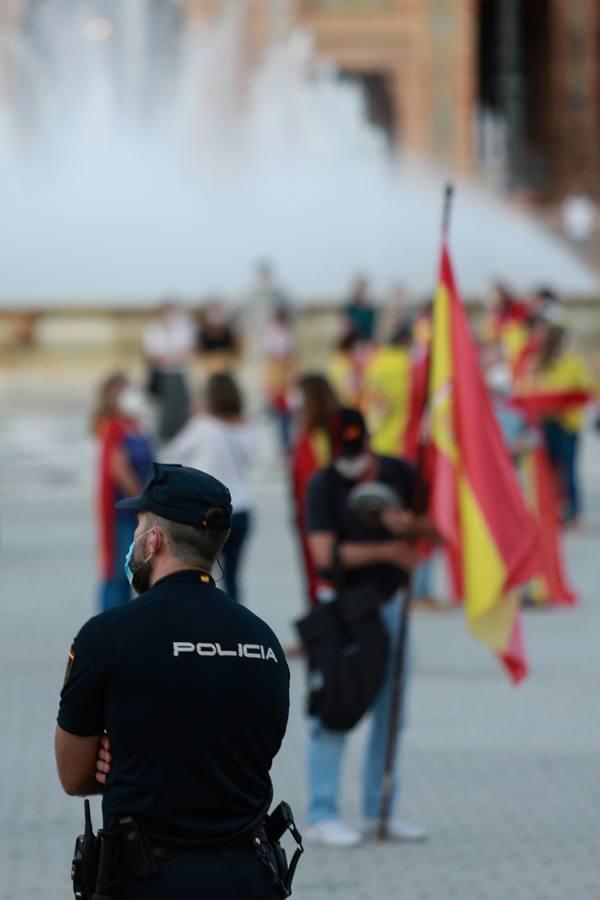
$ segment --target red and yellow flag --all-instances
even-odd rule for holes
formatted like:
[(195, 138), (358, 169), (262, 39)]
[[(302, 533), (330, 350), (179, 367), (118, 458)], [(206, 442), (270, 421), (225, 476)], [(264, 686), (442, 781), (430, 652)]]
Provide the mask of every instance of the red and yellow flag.
[(442, 252), (439, 281), (434, 304), (432, 343), (429, 383), (429, 402), (432, 455), (430, 465), (430, 514), (437, 529), (445, 540), (464, 600), (467, 623), (471, 633), (501, 659), (513, 681), (518, 682), (527, 675), (527, 666), (521, 632), (518, 600), (515, 588), (539, 574), (543, 568), (540, 551), (538, 530), (524, 503), (510, 458), (500, 432), (483, 378), (465, 314), (457, 292), (448, 251), (444, 245)]

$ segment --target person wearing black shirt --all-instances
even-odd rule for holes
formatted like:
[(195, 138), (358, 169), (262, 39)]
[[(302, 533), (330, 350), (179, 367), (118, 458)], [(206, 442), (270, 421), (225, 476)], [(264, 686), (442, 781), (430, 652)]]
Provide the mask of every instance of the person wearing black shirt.
[[(380, 614), (388, 631), (392, 649), (398, 640), (401, 605), (404, 601), (409, 572), (415, 561), (414, 544), (409, 536), (416, 530), (427, 532), (427, 522), (409, 512), (413, 495), (415, 478), (413, 468), (407, 461), (372, 454), (368, 447), (368, 437), (363, 417), (357, 410), (343, 408), (334, 414), (331, 427), (332, 463), (314, 475), (309, 485), (307, 501), (307, 525), (310, 547), (325, 584), (334, 580), (336, 589), (364, 584), (375, 587), (381, 598)], [(339, 814), (337, 798), (346, 732), (327, 730), (317, 717), (310, 720), (310, 735), (308, 753), (309, 801), (307, 841), (329, 847), (351, 847), (361, 842), (362, 834), (343, 822)], [(390, 652), (386, 676), (372, 706), (372, 726), (366, 754), (363, 782), (363, 810), (366, 833), (375, 831), (380, 808), (389, 716), (392, 669)], [(366, 521), (351, 507), (350, 496), (357, 484), (370, 481), (384, 483), (395, 491), (400, 503), (386, 510), (375, 521)], [(426, 836), (423, 829), (394, 816), (389, 825), (388, 836), (401, 840), (422, 840)], [(334, 554), (338, 560), (338, 572), (333, 576)]]
[(289, 669), (279, 640), (261, 619), (217, 589), (210, 573), (230, 529), (232, 509), (228, 488), (210, 476), (190, 468), (154, 463), (149, 481), (141, 495), (118, 504), (137, 511), (138, 524), (125, 566), (138, 597), (126, 606), (95, 616), (82, 627), (72, 646), (60, 703), (56, 736), (56, 755), (59, 777), (68, 795), (103, 793), (103, 826), (109, 829), (119, 816), (130, 815), (149, 832), (177, 839), (205, 839), (212, 844), (184, 853), (168, 853), (155, 878), (132, 880), (126, 872), (117, 897), (156, 900), (274, 898), (282, 895), (244, 832), (265, 815), (273, 798), (269, 770), (285, 734), (289, 707)]

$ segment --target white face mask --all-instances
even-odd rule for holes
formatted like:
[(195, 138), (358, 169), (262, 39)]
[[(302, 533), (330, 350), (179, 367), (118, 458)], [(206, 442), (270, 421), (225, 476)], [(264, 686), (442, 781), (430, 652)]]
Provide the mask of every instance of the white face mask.
[(138, 389), (132, 386), (128, 386), (121, 391), (118, 400), (118, 406), (120, 411), (125, 415), (137, 418), (143, 415), (145, 411), (145, 401), (142, 392)]
[(349, 480), (356, 480), (360, 478), (367, 472), (370, 462), (370, 458), (368, 454), (362, 454), (356, 457), (341, 457), (334, 462), (335, 469), (345, 478)]

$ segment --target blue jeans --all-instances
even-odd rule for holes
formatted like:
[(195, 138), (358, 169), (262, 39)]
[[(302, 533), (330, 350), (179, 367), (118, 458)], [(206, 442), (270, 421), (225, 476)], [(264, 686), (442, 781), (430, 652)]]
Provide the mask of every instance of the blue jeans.
[(117, 519), (115, 526), (115, 534), (114, 561), (112, 577), (101, 582), (99, 593), (99, 602), (100, 610), (103, 611), (126, 604), (131, 600), (132, 592), (129, 582), (124, 571), (124, 561), (135, 532), (136, 526), (135, 518), (130, 517), (125, 521)]
[(563, 458), (564, 474), (566, 486), (567, 506), (565, 513), (566, 521), (575, 520), (580, 516), (581, 509), (577, 469), (577, 461), (579, 442), (579, 434), (566, 431), (563, 440)]
[(581, 509), (577, 471), (577, 460), (579, 441), (579, 435), (564, 428), (561, 423), (555, 420), (547, 420), (542, 424), (549, 458), (563, 489), (565, 502), (564, 509), (564, 519), (567, 521), (578, 518)]
[(288, 412), (276, 409), (272, 409), (272, 415), (276, 424), (279, 443), (281, 450), (286, 454), (290, 452), (292, 437), (292, 417)]
[[(400, 594), (392, 601), (382, 607), (380, 612), (390, 637), (390, 653), (384, 680), (371, 709), (372, 718), (363, 771), (363, 817), (374, 820), (379, 814), (388, 733), (390, 698), (394, 652), (398, 639), (401, 605), (404, 601), (404, 595)], [(326, 730), (318, 719), (312, 718), (309, 725), (308, 764), (309, 798), (308, 823), (312, 825), (323, 821), (339, 819), (338, 793), (343, 755), (347, 733)], [(397, 780), (396, 773), (399, 755), (400, 740), (397, 741), (393, 780), (392, 807), (397, 793)], [(403, 728), (407, 677), (405, 677), (402, 703), (403, 711), (398, 729)], [(405, 676), (410, 672), (410, 644), (408, 640), (405, 661)]]
[(432, 588), (431, 584), (432, 580), (434, 557), (431, 555), (424, 560), (413, 570), (412, 579), (412, 590), (413, 598), (417, 600), (423, 598), (429, 598), (432, 594)]

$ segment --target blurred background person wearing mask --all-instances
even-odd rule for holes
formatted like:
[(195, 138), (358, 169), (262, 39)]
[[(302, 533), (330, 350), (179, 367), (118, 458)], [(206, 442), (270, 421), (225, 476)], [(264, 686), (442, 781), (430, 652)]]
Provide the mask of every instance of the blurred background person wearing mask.
[(295, 523), (302, 556), (307, 594), (311, 604), (316, 605), (319, 579), (308, 541), (306, 530), (306, 496), (309, 482), (314, 474), (329, 463), (331, 458), (331, 445), (329, 433), (329, 424), (338, 404), (336, 394), (325, 376), (318, 373), (308, 373), (301, 377), (297, 384), (298, 406), (296, 413), (296, 428), (291, 460), (291, 473)]
[(149, 365), (148, 391), (155, 398), (158, 408), (158, 434), (161, 441), (165, 442), (175, 435), (183, 426), (188, 419), (190, 402), (186, 378), (186, 367), (196, 346), (197, 336), (197, 329), (189, 314), (172, 301), (162, 304), (157, 319), (148, 324), (143, 333), (143, 349)]
[(291, 313), (286, 305), (278, 305), (265, 329), (263, 345), (265, 360), (264, 380), (268, 409), (276, 423), (280, 447), (287, 456), (291, 448), (291, 436), (292, 412), (290, 406), (290, 394), (295, 379), (297, 349)]
[(92, 432), (98, 441), (97, 505), (100, 570), (101, 577), (99, 603), (101, 611), (127, 603), (131, 597), (130, 584), (124, 570), (124, 561), (133, 537), (137, 522), (136, 514), (130, 511), (114, 509), (116, 502), (126, 497), (138, 495), (146, 481), (153, 458), (153, 447), (142, 429), (142, 418), (144, 411), (144, 399), (141, 390), (133, 386), (124, 373), (113, 373), (101, 384), (92, 421)]
[(242, 557), (251, 528), (253, 500), (250, 479), (250, 468), (254, 445), (253, 431), (244, 418), (243, 399), (237, 383), (229, 373), (214, 373), (208, 380), (203, 404), (178, 435), (164, 447), (161, 453), (161, 461), (185, 465), (209, 474), (228, 485), (232, 497), (233, 513), (231, 532), (220, 557), (224, 570), (225, 590), (233, 600), (242, 600), (239, 578)]

